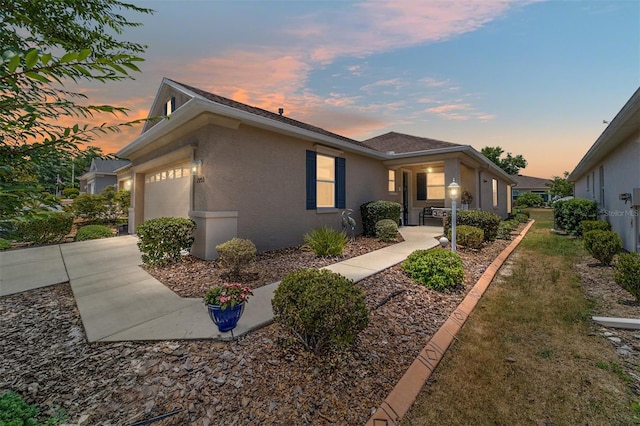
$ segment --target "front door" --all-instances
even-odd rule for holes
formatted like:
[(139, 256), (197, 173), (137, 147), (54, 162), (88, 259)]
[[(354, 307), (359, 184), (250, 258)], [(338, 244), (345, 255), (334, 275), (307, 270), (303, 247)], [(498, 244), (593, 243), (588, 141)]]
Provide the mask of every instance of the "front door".
[(409, 172), (403, 171), (402, 175), (403, 179), (402, 186), (402, 201), (403, 209), (402, 226), (408, 226), (409, 210), (409, 188), (408, 184), (409, 180)]

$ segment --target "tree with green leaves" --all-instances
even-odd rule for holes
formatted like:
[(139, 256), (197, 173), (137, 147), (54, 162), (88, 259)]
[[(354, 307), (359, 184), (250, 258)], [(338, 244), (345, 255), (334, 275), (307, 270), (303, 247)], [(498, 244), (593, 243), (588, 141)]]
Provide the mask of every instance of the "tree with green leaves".
[[(140, 71), (137, 64), (144, 59), (139, 56), (147, 46), (117, 39), (124, 29), (141, 25), (127, 20), (123, 13), (151, 13), (151, 10), (116, 0), (59, 0), (53, 1), (31, 0), (0, 0), (0, 112), (0, 221), (29, 213), (25, 203), (50, 204), (51, 200), (43, 196), (44, 189), (39, 183), (39, 175), (52, 155), (63, 152), (77, 156), (82, 145), (107, 132), (117, 132), (123, 126), (130, 126), (143, 120), (132, 120), (114, 124), (91, 125), (81, 123), (104, 113), (119, 119), (128, 112), (125, 107), (89, 103), (85, 94), (71, 88), (81, 82), (115, 82), (131, 78), (131, 73)], [(77, 118), (78, 124), (67, 126), (62, 118)]]
[(481, 153), (491, 161), (506, 172), (508, 174), (513, 175), (517, 175), (521, 169), (526, 168), (527, 162), (521, 154), (514, 156), (509, 152), (507, 152), (505, 157), (501, 157), (504, 151), (500, 146), (492, 147), (487, 146), (487, 147), (482, 148)]
[(550, 187), (549, 191), (552, 197), (557, 198), (561, 198), (569, 196), (573, 196), (574, 192), (573, 184), (568, 181), (569, 172), (565, 171), (562, 177), (557, 176), (553, 176), (551, 184), (546, 184)]

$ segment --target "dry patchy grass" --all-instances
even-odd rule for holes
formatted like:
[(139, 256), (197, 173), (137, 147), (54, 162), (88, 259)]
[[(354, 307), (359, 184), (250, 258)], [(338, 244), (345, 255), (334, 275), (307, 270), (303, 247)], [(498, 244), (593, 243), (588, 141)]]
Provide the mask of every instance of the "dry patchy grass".
[(580, 242), (550, 233), (549, 212), (536, 214), (538, 221), (485, 295), (430, 381), (425, 387), (402, 425), (455, 424), (487, 424), (506, 425), (529, 424), (545, 425), (566, 424), (633, 424), (632, 402), (633, 396), (622, 375), (602, 366), (617, 364), (615, 350), (594, 331), (590, 316), (593, 306), (583, 295), (579, 278), (573, 270), (573, 263), (582, 250)]

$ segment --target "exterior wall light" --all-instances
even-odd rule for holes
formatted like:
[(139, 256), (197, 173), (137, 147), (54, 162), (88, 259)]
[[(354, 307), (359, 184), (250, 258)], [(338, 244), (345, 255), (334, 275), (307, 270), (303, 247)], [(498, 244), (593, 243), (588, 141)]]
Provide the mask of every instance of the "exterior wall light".
[(454, 178), (451, 184), (448, 186), (449, 196), (451, 200), (451, 208), (452, 212), (451, 217), (451, 225), (452, 229), (451, 236), (451, 251), (455, 253), (456, 251), (456, 236), (457, 208), (456, 204), (459, 193), (460, 186), (456, 183)]
[(195, 159), (191, 164), (190, 168), (192, 177), (193, 176), (201, 176), (202, 170), (202, 160), (199, 160), (195, 161)]

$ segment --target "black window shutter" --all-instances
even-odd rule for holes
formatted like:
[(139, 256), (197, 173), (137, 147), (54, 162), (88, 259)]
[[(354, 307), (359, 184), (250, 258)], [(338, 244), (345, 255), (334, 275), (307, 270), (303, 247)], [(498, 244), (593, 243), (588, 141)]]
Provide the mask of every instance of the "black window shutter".
[(417, 173), (417, 200), (427, 200), (427, 192), (426, 173)]
[(176, 102), (175, 97), (171, 97), (171, 109), (172, 113), (175, 111), (176, 107)]
[(163, 106), (163, 113), (162, 115), (166, 116), (168, 111), (167, 110), (167, 106), (166, 102)]
[(346, 159), (338, 157), (339, 158), (335, 158), (335, 208), (346, 209)]
[(306, 153), (306, 210), (316, 209), (316, 193), (317, 189), (316, 184), (317, 179), (316, 162), (316, 152), (307, 150)]

